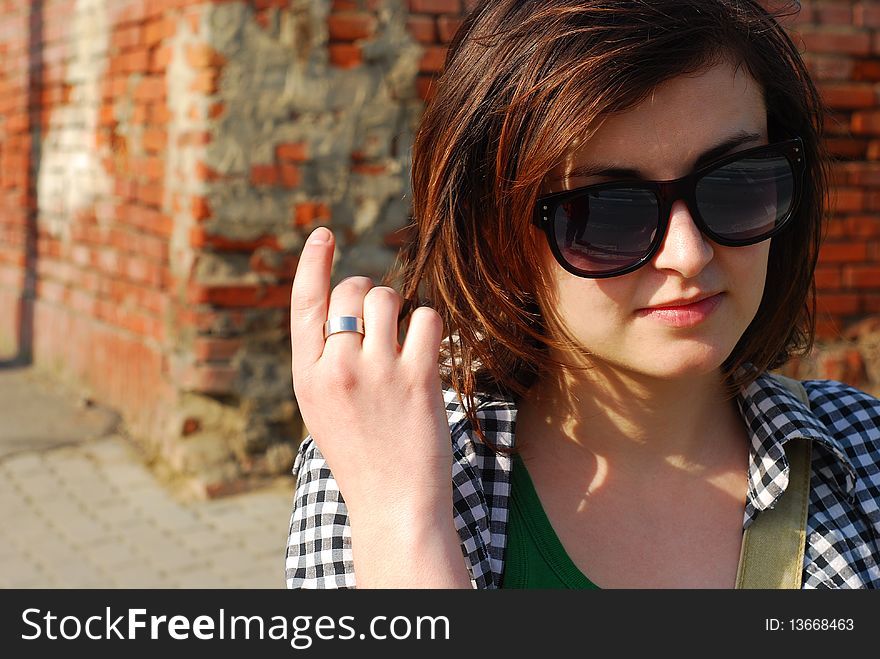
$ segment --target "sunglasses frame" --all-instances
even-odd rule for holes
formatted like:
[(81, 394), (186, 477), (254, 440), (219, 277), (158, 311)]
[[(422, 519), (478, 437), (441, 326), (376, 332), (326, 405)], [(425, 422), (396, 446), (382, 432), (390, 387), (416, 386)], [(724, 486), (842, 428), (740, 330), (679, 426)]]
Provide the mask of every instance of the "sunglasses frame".
[[(662, 181), (655, 181), (639, 179), (623, 179), (552, 193), (538, 198), (533, 223), (543, 230), (553, 254), (560, 266), (577, 277), (599, 279), (623, 275), (634, 271), (650, 261), (657, 252), (665, 237), (673, 204), (680, 199), (685, 202), (696, 225), (704, 235), (720, 245), (733, 247), (753, 245), (770, 238), (785, 228), (798, 208), (802, 193), (802, 182), (805, 169), (802, 139), (795, 138), (743, 150), (715, 160), (678, 179)], [(591, 273), (580, 270), (566, 261), (555, 239), (554, 226), (556, 210), (560, 204), (589, 192), (622, 187), (651, 191), (657, 200), (659, 214), (656, 235), (645, 255), (633, 264), (612, 271), (600, 273)], [(696, 188), (699, 181), (706, 175), (723, 166), (741, 159), (766, 153), (783, 155), (790, 163), (793, 175), (792, 201), (790, 209), (773, 230), (756, 238), (744, 240), (729, 240), (713, 232), (701, 217), (696, 201)]]

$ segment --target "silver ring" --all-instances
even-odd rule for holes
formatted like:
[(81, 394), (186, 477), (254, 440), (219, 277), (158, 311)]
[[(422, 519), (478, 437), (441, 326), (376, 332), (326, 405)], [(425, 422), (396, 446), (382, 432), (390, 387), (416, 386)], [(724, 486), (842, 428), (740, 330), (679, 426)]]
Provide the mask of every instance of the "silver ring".
[(355, 332), (365, 335), (363, 318), (352, 316), (337, 316), (329, 319), (324, 323), (324, 339), (333, 334), (343, 332)]

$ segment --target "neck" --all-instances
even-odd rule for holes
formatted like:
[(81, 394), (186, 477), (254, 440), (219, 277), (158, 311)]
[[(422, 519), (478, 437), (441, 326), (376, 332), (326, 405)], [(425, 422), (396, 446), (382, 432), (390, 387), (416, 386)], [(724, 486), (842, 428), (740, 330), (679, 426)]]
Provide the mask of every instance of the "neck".
[(720, 369), (708, 373), (673, 379), (662, 379), (598, 364), (585, 371), (565, 372), (558, 378), (538, 382), (521, 401), (517, 419), (530, 427), (526, 437), (553, 437), (565, 444), (565, 453), (583, 450), (602, 462), (635, 474), (662, 463), (689, 472), (700, 471), (741, 454), (744, 448), (740, 441), (719, 446), (719, 437), (735, 437), (738, 441), (742, 436), (742, 424), (735, 401), (725, 395)]

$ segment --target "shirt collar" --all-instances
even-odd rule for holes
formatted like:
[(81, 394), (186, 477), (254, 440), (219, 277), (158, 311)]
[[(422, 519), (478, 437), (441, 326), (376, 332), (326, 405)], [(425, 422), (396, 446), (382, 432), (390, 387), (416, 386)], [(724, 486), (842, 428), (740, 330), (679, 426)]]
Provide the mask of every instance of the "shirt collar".
[[(854, 467), (835, 435), (830, 433), (798, 396), (770, 375), (763, 374), (738, 392), (737, 402), (750, 436), (749, 486), (746, 513), (747, 520), (753, 518), (755, 511), (774, 507), (777, 499), (787, 487), (789, 480), (789, 464), (784, 447), (788, 441), (806, 439), (825, 450), (827, 456), (840, 468), (832, 470), (831, 481), (845, 497), (852, 499), (857, 477)], [(490, 443), (499, 446), (512, 446), (517, 408), (512, 400), (490, 396), (478, 397), (478, 417), (482, 422), (489, 417), (496, 417), (499, 407), (509, 411), (511, 424), (499, 427), (494, 423), (482, 424)], [(450, 422), (464, 417), (463, 409), (456, 401)]]
[(738, 397), (739, 408), (747, 425), (750, 436), (749, 501), (753, 509), (762, 510), (774, 507), (776, 501), (789, 483), (789, 463), (785, 454), (784, 445), (789, 441), (806, 439), (823, 448), (832, 460), (841, 466), (832, 479), (840, 491), (848, 497), (852, 497), (856, 479), (855, 469), (836, 437), (823, 425), (798, 396), (770, 375), (762, 374), (753, 382), (740, 390)]

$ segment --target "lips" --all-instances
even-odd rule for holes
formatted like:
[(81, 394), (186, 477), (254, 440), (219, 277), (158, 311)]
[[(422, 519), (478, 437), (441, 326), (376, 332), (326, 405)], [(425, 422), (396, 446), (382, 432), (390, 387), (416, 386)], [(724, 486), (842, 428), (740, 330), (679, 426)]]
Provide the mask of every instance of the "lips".
[(716, 295), (719, 293), (705, 293), (686, 299), (673, 300), (659, 304), (643, 308), (649, 310), (673, 309), (685, 307), (700, 302)]
[(712, 295), (700, 295), (686, 300), (672, 301), (666, 303), (662, 306), (644, 308), (637, 311), (637, 316), (673, 328), (693, 328), (705, 322), (716, 310), (722, 302), (725, 296), (723, 292)]

